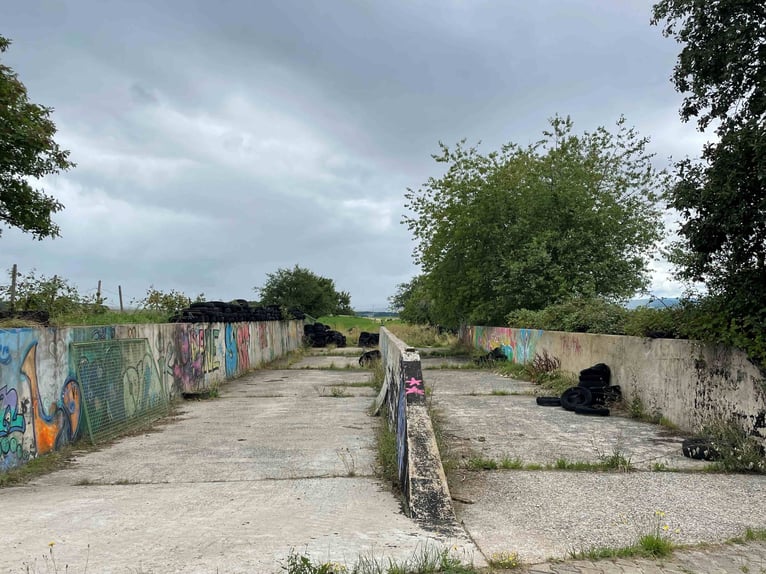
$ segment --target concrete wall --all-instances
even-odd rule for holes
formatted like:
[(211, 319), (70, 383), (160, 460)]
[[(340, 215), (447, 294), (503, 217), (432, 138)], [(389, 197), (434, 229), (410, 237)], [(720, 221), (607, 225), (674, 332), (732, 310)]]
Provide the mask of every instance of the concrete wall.
[(596, 363), (606, 363), (612, 370), (612, 384), (620, 385), (627, 402), (638, 396), (648, 412), (661, 414), (684, 430), (695, 433), (708, 423), (720, 420), (733, 420), (747, 432), (766, 438), (766, 380), (758, 368), (748, 361), (744, 353), (735, 349), (693, 341), (546, 331), (539, 330), (476, 326), (465, 328), (460, 335), (464, 342), (485, 350), (501, 347), (507, 357), (517, 363), (528, 363), (544, 352), (561, 359), (561, 369), (575, 373)]
[[(213, 385), (238, 376), (299, 347), (303, 336), (302, 321), (278, 322), (189, 324), (152, 324), (82, 327), (0, 329), (0, 411), (3, 415), (0, 425), (0, 472), (22, 464), (35, 457), (73, 442), (84, 434), (83, 417), (85, 402), (107, 412), (116, 405), (129, 417), (161, 395), (171, 398), (181, 393), (203, 392)], [(98, 341), (136, 341), (132, 346), (123, 345), (119, 356), (115, 356), (113, 343), (110, 357), (100, 351)], [(108, 389), (98, 397), (87, 389)]]
[(389, 428), (396, 431), (399, 480), (410, 514), (424, 526), (451, 533), (457, 529), (449, 491), (426, 403), (425, 390), (419, 354), (385, 328), (380, 328), (380, 347), (385, 375), (385, 380), (376, 404), (378, 410), (385, 409)]

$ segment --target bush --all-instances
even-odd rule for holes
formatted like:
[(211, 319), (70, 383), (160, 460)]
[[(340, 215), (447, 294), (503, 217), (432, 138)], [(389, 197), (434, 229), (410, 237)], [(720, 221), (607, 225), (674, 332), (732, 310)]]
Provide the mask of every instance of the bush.
[(532, 311), (524, 309), (514, 311), (507, 315), (506, 319), (510, 326), (520, 328), (533, 328), (558, 331), (618, 334), (624, 334), (624, 326), (628, 311), (619, 304), (596, 298), (575, 298), (559, 304), (549, 306), (540, 311)]
[(681, 317), (682, 311), (678, 308), (664, 308), (658, 309), (646, 307), (639, 307), (629, 312), (626, 318), (624, 327), (626, 335), (656, 338), (680, 338)]

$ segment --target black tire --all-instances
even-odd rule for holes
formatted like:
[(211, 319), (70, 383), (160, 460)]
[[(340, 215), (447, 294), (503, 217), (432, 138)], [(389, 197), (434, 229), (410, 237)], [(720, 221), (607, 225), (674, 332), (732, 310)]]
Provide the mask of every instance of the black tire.
[(536, 404), (540, 406), (554, 406), (558, 407), (561, 406), (561, 401), (560, 397), (544, 396), (536, 397)]
[(608, 385), (608, 381), (604, 380), (583, 380), (581, 379), (578, 384), (578, 386), (586, 388), (590, 390), (599, 389), (605, 389)]
[(592, 395), (589, 389), (580, 386), (567, 389), (561, 396), (561, 405), (565, 410), (574, 411), (579, 406), (590, 406), (592, 403)]
[(608, 408), (595, 406), (577, 406), (574, 411), (577, 414), (592, 416), (610, 416), (610, 411)]
[(697, 460), (706, 460), (711, 461), (719, 459), (719, 454), (715, 449), (709, 439), (703, 438), (692, 438), (690, 439), (685, 439), (682, 443), (682, 452), (684, 456)]

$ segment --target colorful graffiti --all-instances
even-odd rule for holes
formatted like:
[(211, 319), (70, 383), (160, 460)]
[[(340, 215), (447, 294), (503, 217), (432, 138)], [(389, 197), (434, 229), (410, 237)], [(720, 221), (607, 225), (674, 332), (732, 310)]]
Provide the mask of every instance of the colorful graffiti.
[(232, 377), (250, 370), (250, 328), (248, 323), (227, 323), (225, 329), (225, 357), (226, 373), (227, 377)]
[(543, 334), (543, 330), (523, 329), (515, 329), (499, 327), (490, 327), (476, 326), (468, 328), (467, 333), (469, 340), (474, 347), (489, 351), (499, 347), (510, 361), (522, 364), (529, 362), (534, 359), (537, 344)]
[(256, 365), (301, 346), (302, 326), (297, 320), (289, 323), (184, 324), (132, 325), (35, 329), (30, 328), (0, 329), (0, 472), (25, 463), (37, 456), (59, 448), (87, 434), (97, 440), (100, 427), (111, 429), (136, 419), (151, 416), (167, 404), (168, 396), (176, 393), (204, 391), (210, 384), (240, 375)]
[(43, 402), (38, 378), (37, 355), (38, 344), (34, 341), (23, 354), (20, 367), (15, 372), (13, 388), (7, 382), (0, 390), (0, 406), (3, 416), (0, 428), (0, 468), (7, 469), (22, 464), (31, 458), (58, 448), (75, 441), (79, 434), (82, 409), (82, 398), (79, 385), (75, 379), (67, 379), (60, 391), (59, 398), (46, 407)]
[(176, 384), (182, 392), (192, 392), (199, 389), (204, 383), (205, 374), (217, 371), (220, 367), (220, 361), (217, 346), (220, 330), (212, 327), (201, 328), (191, 325), (178, 325), (175, 334), (175, 340), (173, 345), (168, 345), (167, 356), (163, 357), (162, 363), (166, 365)]

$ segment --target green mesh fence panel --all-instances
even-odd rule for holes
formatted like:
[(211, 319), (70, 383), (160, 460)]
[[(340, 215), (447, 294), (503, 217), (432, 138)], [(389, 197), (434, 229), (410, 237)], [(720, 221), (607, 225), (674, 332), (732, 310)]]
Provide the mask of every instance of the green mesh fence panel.
[(83, 395), (85, 422), (85, 429), (93, 443), (109, 439), (136, 428), (168, 413), (169, 397), (162, 383), (147, 339), (118, 339), (71, 344), (70, 355)]

